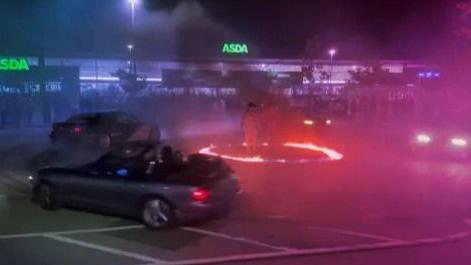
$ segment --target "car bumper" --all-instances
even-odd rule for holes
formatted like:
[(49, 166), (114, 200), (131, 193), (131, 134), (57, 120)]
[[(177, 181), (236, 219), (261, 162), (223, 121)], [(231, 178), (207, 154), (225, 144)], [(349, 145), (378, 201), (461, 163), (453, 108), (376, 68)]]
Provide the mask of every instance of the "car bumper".
[(178, 211), (177, 216), (180, 222), (200, 221), (203, 220), (216, 217), (221, 217), (227, 214), (238, 207), (240, 203), (243, 192), (241, 190), (233, 196), (232, 196), (223, 200), (212, 200), (203, 203), (199, 202), (192, 202), (182, 207)]

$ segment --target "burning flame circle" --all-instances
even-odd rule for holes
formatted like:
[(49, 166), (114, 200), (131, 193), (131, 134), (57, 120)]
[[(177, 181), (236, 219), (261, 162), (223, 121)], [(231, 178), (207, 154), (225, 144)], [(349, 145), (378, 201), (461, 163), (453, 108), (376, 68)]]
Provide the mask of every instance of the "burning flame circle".
[[(241, 162), (260, 163), (266, 162), (285, 163), (303, 163), (321, 161), (330, 161), (341, 160), (344, 155), (332, 149), (325, 147), (321, 147), (316, 145), (312, 143), (302, 143), (288, 142), (283, 144), (283, 146), (288, 147), (309, 150), (316, 152), (321, 152), (325, 154), (327, 158), (315, 159), (300, 159), (296, 160), (278, 159), (271, 159), (263, 158), (259, 156), (252, 157), (234, 156), (216, 153), (215, 149), (218, 147), (213, 145), (199, 149), (199, 153), (213, 156), (217, 156), (225, 159), (230, 160)], [(267, 146), (266, 142), (263, 146)]]

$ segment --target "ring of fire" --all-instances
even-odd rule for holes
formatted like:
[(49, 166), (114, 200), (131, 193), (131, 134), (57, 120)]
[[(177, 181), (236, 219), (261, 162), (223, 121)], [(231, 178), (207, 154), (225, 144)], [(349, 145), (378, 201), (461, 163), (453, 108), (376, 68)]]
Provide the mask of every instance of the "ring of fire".
[[(344, 156), (344, 155), (332, 149), (325, 147), (318, 146), (312, 143), (304, 143), (288, 142), (281, 145), (284, 147), (295, 148), (307, 150), (315, 152), (319, 152), (323, 153), (326, 157), (313, 159), (305, 158), (292, 160), (286, 159), (274, 159), (264, 158), (260, 156), (249, 157), (243, 156), (238, 156), (219, 153), (215, 151), (218, 147), (213, 145), (199, 149), (199, 153), (213, 156), (217, 156), (226, 159), (240, 162), (259, 163), (304, 163), (326, 161), (332, 161), (341, 160)], [(264, 143), (263, 146), (268, 146), (268, 144)]]

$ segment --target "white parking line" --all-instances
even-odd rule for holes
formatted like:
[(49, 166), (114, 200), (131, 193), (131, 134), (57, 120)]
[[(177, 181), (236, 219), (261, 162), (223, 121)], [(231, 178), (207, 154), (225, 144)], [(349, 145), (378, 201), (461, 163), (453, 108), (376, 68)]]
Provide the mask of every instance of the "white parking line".
[(59, 231), (43, 232), (30, 233), (14, 234), (0, 235), (0, 239), (9, 239), (20, 238), (35, 237), (47, 235), (67, 235), (69, 234), (88, 233), (106, 232), (113, 231), (126, 230), (133, 229), (140, 229), (144, 227), (143, 225), (130, 225), (128, 226), (109, 227), (105, 228), (88, 229), (72, 230)]
[(14, 193), (16, 194), (7, 194), (9, 195), (4, 194), (0, 194), (0, 199), (6, 199), (10, 197), (26, 197), (29, 195), (18, 193)]
[(470, 231), (465, 231), (467, 232), (462, 232), (446, 236), (448, 237), (446, 238), (453, 239), (458, 239), (468, 237), (471, 233)]
[(145, 262), (150, 262), (153, 264), (166, 264), (166, 261), (143, 255), (132, 252), (122, 250), (101, 245), (90, 243), (83, 241), (69, 238), (58, 235), (45, 234), (43, 237), (66, 243), (75, 245), (100, 251), (109, 253), (135, 259)]
[(212, 236), (229, 240), (241, 242), (250, 244), (276, 250), (285, 251), (290, 251), (295, 250), (297, 249), (293, 248), (277, 246), (269, 244), (254, 240), (249, 239), (242, 237), (233, 236), (226, 234), (197, 228), (189, 227), (181, 227), (180, 229), (210, 236)]
[[(361, 244), (345, 246), (319, 248), (305, 249), (299, 249), (284, 251), (260, 253), (223, 256), (210, 258), (192, 259), (168, 262), (169, 265), (186, 265), (209, 264), (250, 261), (265, 259), (281, 258), (302, 256), (331, 254), (361, 251), (373, 251), (385, 249), (396, 248), (434, 244), (439, 243), (456, 240), (456, 238), (442, 237), (444, 238), (427, 238), (410, 241), (394, 241), (366, 244)], [(460, 234), (462, 239), (465, 234), (469, 235), (469, 232), (463, 232), (455, 234), (456, 235)], [(146, 265), (155, 265), (154, 263)]]
[(139, 229), (145, 228), (145, 226), (143, 225), (130, 225), (128, 226), (109, 227), (107, 228), (85, 229), (73, 230), (65, 231), (53, 232), (49, 232), (46, 234), (60, 235), (79, 234), (86, 233), (90, 233), (107, 232), (124, 230)]
[[(279, 251), (248, 254), (223, 256), (219, 257), (203, 258), (174, 261), (167, 261), (144, 255), (124, 250), (114, 248), (65, 237), (60, 235), (101, 232), (144, 228), (140, 225), (132, 225), (127, 226), (63, 231), (35, 233), (4, 235), (0, 235), (0, 239), (32, 237), (40, 236), (58, 241), (92, 249), (136, 259), (146, 263), (146, 265), (156, 265), (160, 264), (171, 265), (185, 265), (208, 264), (265, 259), (328, 254), (362, 251), (372, 251), (384, 249), (409, 247), (441, 243), (454, 241), (470, 236), (471, 230), (464, 231), (438, 238), (424, 238), (415, 240), (407, 241), (374, 235), (338, 229), (330, 229), (339, 232), (346, 232), (352, 235), (387, 240), (386, 242), (367, 244), (360, 244), (344, 246), (329, 247), (305, 249), (298, 249), (275, 246), (261, 242), (241, 237), (237, 237), (222, 233), (197, 228), (187, 227), (181, 227), (180, 229), (202, 234), (251, 244), (274, 249)], [(466, 219), (465, 222), (471, 229), (471, 219)]]
[(10, 239), (23, 238), (36, 237), (45, 235), (47, 233), (43, 233), (40, 232), (36, 233), (30, 233), (12, 234), (0, 235), (0, 240), (3, 239)]
[(336, 233), (352, 236), (360, 237), (364, 238), (380, 240), (380, 241), (395, 242), (404, 242), (403, 240), (384, 236), (366, 233), (352, 231), (348, 230), (333, 228), (312, 227), (311, 227), (312, 229), (316, 229), (330, 231)]

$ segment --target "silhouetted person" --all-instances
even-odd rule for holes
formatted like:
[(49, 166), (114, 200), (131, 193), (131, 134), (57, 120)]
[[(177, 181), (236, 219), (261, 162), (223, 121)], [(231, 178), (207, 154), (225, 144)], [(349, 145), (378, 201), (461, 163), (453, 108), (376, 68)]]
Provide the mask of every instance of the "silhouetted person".
[(263, 108), (262, 115), (263, 132), (265, 137), (265, 140), (270, 144), (275, 144), (277, 140), (276, 140), (280, 130), (279, 125), (280, 113), (278, 106), (271, 102), (270, 102)]
[(49, 125), (51, 122), (51, 105), (50, 96), (46, 94), (45, 93), (42, 97), (42, 110), (43, 122), (45, 125)]
[(162, 163), (167, 164), (172, 164), (173, 162), (173, 149), (169, 146), (164, 146), (161, 151), (161, 159)]
[(166, 171), (173, 171), (178, 170), (179, 166), (183, 163), (183, 159), (179, 152), (174, 152), (172, 148), (169, 146), (164, 146), (161, 150), (160, 155), (161, 167)]
[(3, 95), (3, 93), (0, 97), (0, 112), (1, 126), (2, 128), (6, 126), (7, 120), (8, 109), (7, 106), (7, 100), (6, 95)]
[(258, 134), (259, 136), (258, 127), (258, 119), (257, 106), (252, 102), (248, 104), (247, 108), (242, 117), (241, 126), (244, 131), (244, 136), (248, 154), (251, 155), (255, 155), (257, 150)]
[(25, 96), (24, 99), (24, 123), (26, 126), (30, 126), (32, 125), (33, 107), (33, 100), (31, 96)]

